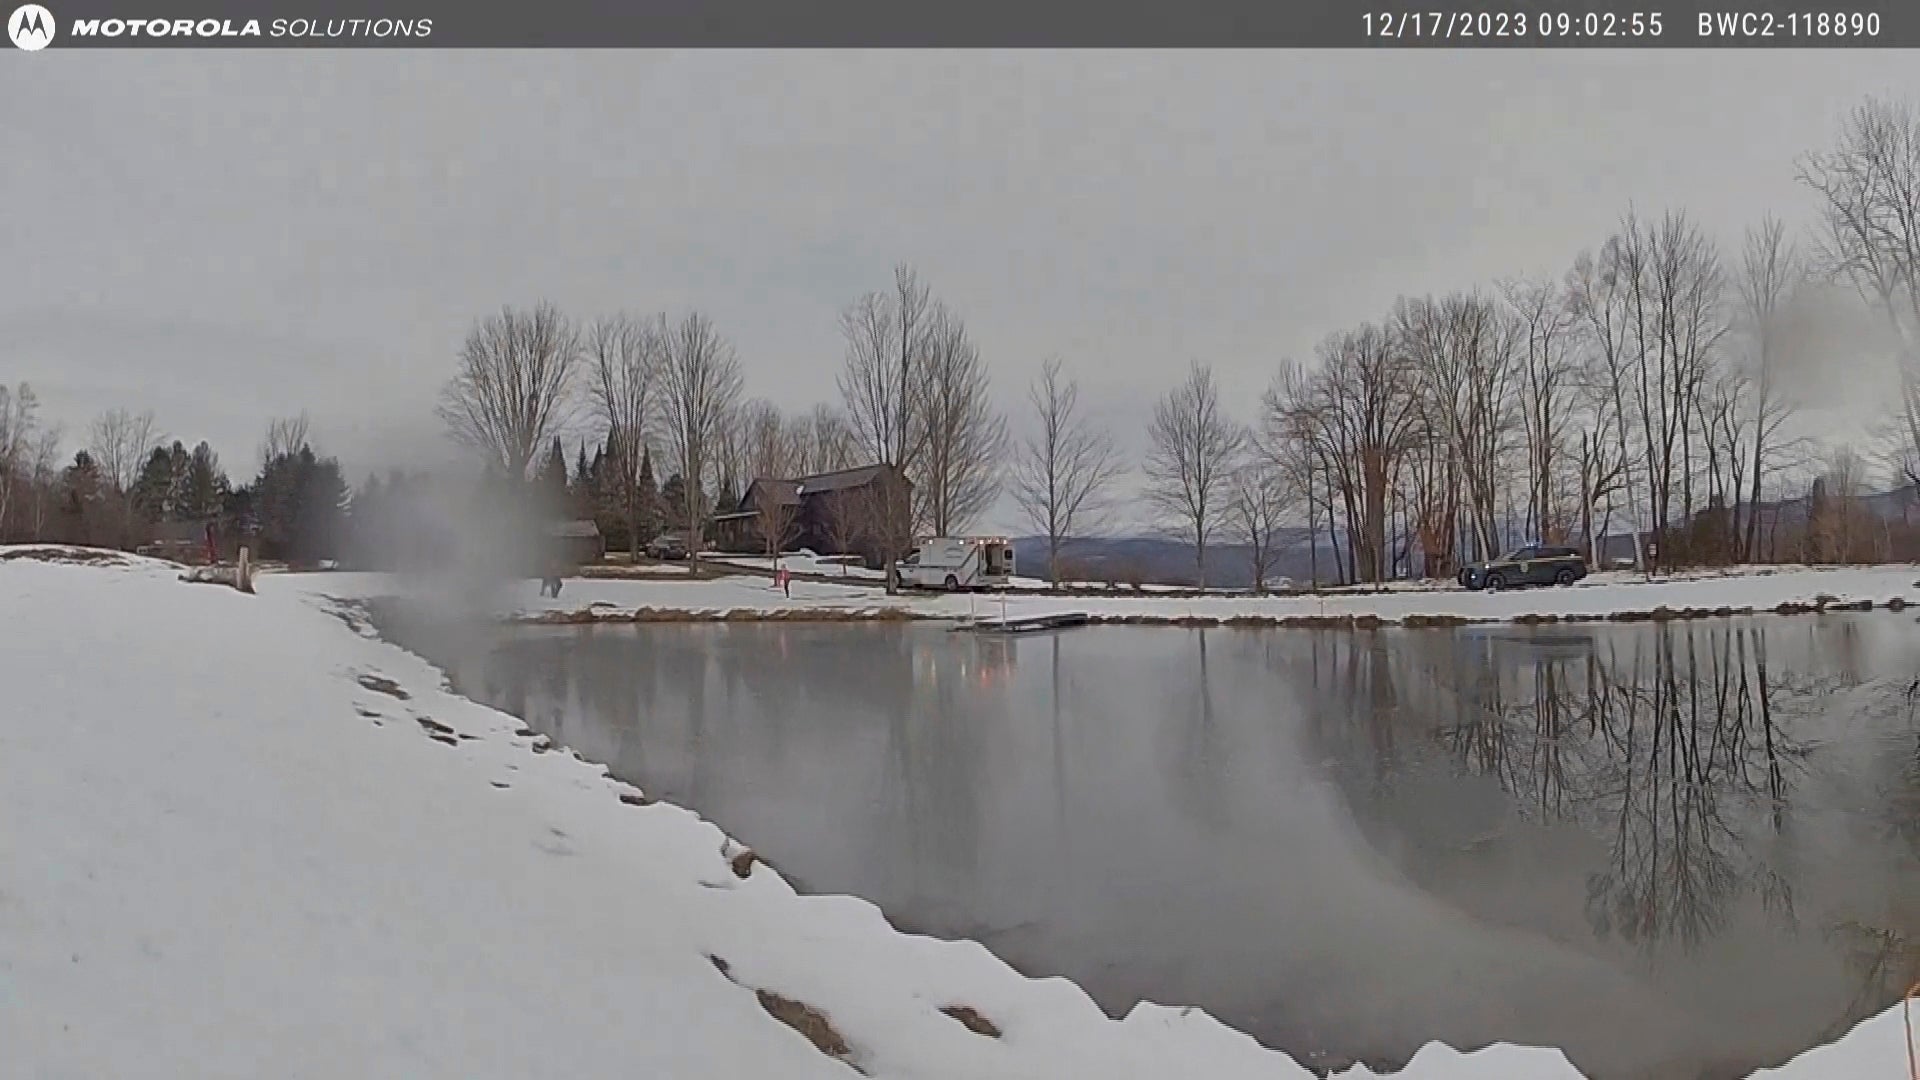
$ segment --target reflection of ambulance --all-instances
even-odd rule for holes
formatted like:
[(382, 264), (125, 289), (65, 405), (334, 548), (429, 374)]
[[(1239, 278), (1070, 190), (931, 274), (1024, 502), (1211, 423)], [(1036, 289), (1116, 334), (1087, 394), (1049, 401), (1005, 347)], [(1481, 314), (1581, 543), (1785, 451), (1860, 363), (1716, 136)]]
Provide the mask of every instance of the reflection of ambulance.
[(918, 549), (896, 564), (900, 584), (908, 587), (954, 591), (1007, 586), (1014, 572), (1014, 551), (1010, 540), (1003, 537), (967, 537), (963, 538), (934, 538), (922, 542)]

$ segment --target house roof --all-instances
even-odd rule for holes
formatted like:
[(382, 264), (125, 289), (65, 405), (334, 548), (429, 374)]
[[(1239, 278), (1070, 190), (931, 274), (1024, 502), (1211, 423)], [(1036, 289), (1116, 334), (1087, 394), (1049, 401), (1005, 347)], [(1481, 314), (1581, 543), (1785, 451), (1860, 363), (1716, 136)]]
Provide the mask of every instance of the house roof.
[(867, 486), (892, 470), (893, 466), (877, 464), (799, 478), (795, 482), (798, 495), (808, 495)]
[(579, 519), (554, 523), (548, 527), (548, 534), (556, 538), (577, 539), (597, 538), (601, 535), (597, 524), (589, 519)]
[(757, 512), (756, 508), (760, 505), (758, 493), (763, 490), (768, 492), (776, 505), (794, 504), (798, 502), (802, 481), (796, 480), (765, 478), (756, 478), (749, 485), (742, 497), (741, 504), (744, 512)]
[(751, 482), (741, 498), (742, 514), (754, 513), (758, 503), (758, 491), (765, 490), (770, 492), (775, 505), (785, 505), (799, 502), (805, 496), (866, 487), (894, 469), (890, 465), (876, 464), (790, 479), (759, 477)]

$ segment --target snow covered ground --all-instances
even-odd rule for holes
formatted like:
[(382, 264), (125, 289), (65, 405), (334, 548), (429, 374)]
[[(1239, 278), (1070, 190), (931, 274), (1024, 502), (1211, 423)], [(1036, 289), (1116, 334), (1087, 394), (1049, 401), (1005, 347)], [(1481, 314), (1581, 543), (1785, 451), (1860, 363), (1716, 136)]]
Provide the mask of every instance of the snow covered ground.
[[(0, 867), (0, 1041), (8, 1075), (30, 1078), (485, 1077), (846, 1078), (850, 1064), (875, 1077), (1307, 1078), (1307, 1071), (1193, 1010), (1144, 1005), (1115, 1022), (1069, 982), (1024, 979), (978, 946), (899, 934), (865, 901), (801, 895), (709, 824), (606, 777), (604, 769), (553, 749), (511, 717), (451, 695), (428, 664), (381, 641), (315, 587), (352, 583), (354, 575), (263, 576), (258, 596), (176, 580), (178, 568), (135, 558), (52, 565), (0, 549), (0, 605), (10, 629), (0, 660)], [(1898, 1008), (1773, 1073), (1772, 1080), (1897, 1077), (1907, 1060)], [(1500, 1045), (1465, 1055), (1434, 1043), (1398, 1074), (1409, 1080), (1554, 1080), (1578, 1076), (1557, 1051)]]
[[(767, 578), (747, 576), (681, 581), (569, 579), (559, 598), (541, 598), (534, 580), (527, 581), (500, 596), (501, 614), (556, 615), (594, 610), (610, 618), (643, 609), (720, 616), (730, 613), (846, 616), (856, 614), (892, 614), (945, 619), (1024, 617), (1079, 611), (1100, 619), (1154, 621), (1309, 621), (1346, 618), (1372, 618), (1387, 622), (1428, 619), (1495, 621), (1542, 618), (1595, 619), (1659, 612), (1772, 611), (1784, 605), (1920, 603), (1920, 566), (1898, 565), (1875, 567), (1791, 568), (1772, 573), (1684, 576), (1650, 582), (1634, 576), (1591, 579), (1569, 588), (1551, 587), (1491, 593), (1438, 589), (1290, 596), (1062, 596), (1023, 594), (887, 594), (870, 584), (797, 580), (787, 598)], [(338, 596), (370, 596), (395, 590), (395, 583), (382, 575), (330, 574), (289, 577)]]
[[(850, 565), (806, 551), (784, 553), (779, 560), (780, 565), (792, 573), (846, 578), (857, 581), (885, 581), (885, 570), (874, 570), (859, 564)], [(711, 552), (701, 554), (701, 561), (756, 570), (771, 574), (774, 563), (770, 557)]]

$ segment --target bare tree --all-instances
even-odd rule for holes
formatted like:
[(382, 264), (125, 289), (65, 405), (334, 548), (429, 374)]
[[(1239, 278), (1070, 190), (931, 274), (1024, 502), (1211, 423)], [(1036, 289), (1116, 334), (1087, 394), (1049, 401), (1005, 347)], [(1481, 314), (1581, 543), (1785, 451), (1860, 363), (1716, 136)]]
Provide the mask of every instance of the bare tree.
[(1738, 288), (1747, 345), (1744, 364), (1737, 370), (1751, 382), (1751, 464), (1742, 554), (1745, 560), (1757, 559), (1759, 511), (1764, 481), (1783, 442), (1782, 431), (1794, 412), (1793, 404), (1780, 390), (1778, 374), (1782, 364), (1792, 358), (1781, 356), (1785, 344), (1780, 326), (1806, 277), (1800, 252), (1787, 239), (1780, 220), (1770, 217), (1747, 233)]
[(1583, 514), (1588, 522), (1590, 557), (1602, 559), (1601, 543), (1593, 538), (1592, 522), (1596, 507), (1614, 488), (1604, 479), (1616, 474), (1629, 506), (1634, 566), (1645, 567), (1644, 548), (1633, 481), (1636, 465), (1645, 459), (1634, 454), (1629, 437), (1628, 397), (1631, 379), (1630, 313), (1628, 275), (1630, 269), (1617, 233), (1606, 242), (1597, 257), (1582, 253), (1568, 277), (1570, 301), (1585, 331), (1582, 338), (1587, 346), (1581, 381), (1595, 418), (1593, 433), (1582, 442)]
[(542, 303), (528, 312), (508, 308), (477, 323), (465, 339), (455, 376), (444, 389), (438, 412), (454, 439), (484, 453), (512, 479), (525, 480), (530, 465), (568, 421), (572, 388), (583, 353), (579, 332), (552, 304)]
[[(1615, 440), (1609, 435), (1606, 398), (1598, 398), (1595, 403), (1598, 414), (1590, 427), (1579, 432), (1576, 455), (1582, 534), (1590, 563), (1599, 567), (1606, 557), (1604, 541), (1610, 526), (1614, 495), (1625, 483), (1627, 463), (1615, 450)], [(1598, 509), (1605, 506), (1604, 516)], [(1637, 549), (1638, 534), (1634, 534)]]
[(118, 507), (117, 519), (118, 541), (125, 544), (133, 527), (134, 509), (131, 492), (140, 472), (152, 450), (164, 441), (164, 435), (158, 430), (151, 409), (135, 414), (120, 407), (103, 413), (93, 421), (89, 435), (89, 451), (111, 490), (110, 502)]
[(1157, 404), (1149, 431), (1152, 446), (1145, 464), (1146, 498), (1169, 521), (1178, 525), (1194, 545), (1198, 586), (1206, 585), (1206, 548), (1220, 527), (1227, 508), (1227, 492), (1232, 466), (1244, 440), (1244, 431), (1220, 409), (1218, 387), (1210, 367), (1195, 361), (1186, 379)]
[(277, 460), (297, 455), (302, 448), (310, 444), (310, 420), (307, 413), (303, 411), (296, 416), (275, 418), (270, 420), (259, 450), (262, 468)]
[(1508, 283), (1503, 289), (1517, 325), (1518, 399), (1528, 465), (1528, 515), (1535, 535), (1546, 543), (1563, 543), (1573, 531), (1562, 497), (1570, 438), (1576, 415), (1578, 374), (1572, 347), (1576, 313), (1564, 288), (1552, 280), (1532, 283)]
[(1871, 98), (1853, 112), (1833, 149), (1803, 158), (1800, 179), (1821, 197), (1825, 230), (1817, 253), (1828, 274), (1852, 287), (1885, 321), (1895, 350), (1902, 389), (1901, 415), (1913, 457), (1920, 457), (1920, 114), (1910, 105)]
[(18, 491), (31, 483), (32, 458), (38, 425), (38, 400), (29, 384), (22, 382), (11, 392), (4, 384), (0, 384), (0, 540), (4, 540), (11, 510)]
[(795, 491), (783, 480), (767, 480), (758, 477), (753, 490), (752, 509), (755, 513), (756, 527), (766, 546), (766, 552), (776, 570), (779, 565), (779, 555), (798, 538), (800, 504)]
[(1707, 512), (1692, 520), (1686, 532), (1688, 543), (1687, 558), (1693, 563), (1722, 564), (1740, 557), (1741, 531), (1738, 511), (1748, 460), (1745, 442), (1749, 436), (1747, 398), (1748, 382), (1744, 372), (1716, 368), (1695, 402), (1706, 460), (1708, 491)]
[(873, 462), (891, 464), (904, 470), (912, 465), (926, 437), (918, 390), (927, 352), (934, 312), (929, 290), (909, 265), (896, 266), (893, 291), (868, 293), (842, 314), (841, 323), (848, 350), (839, 382), (852, 431)]
[(1277, 399), (1270, 395), (1269, 411), (1279, 410), (1284, 421), (1304, 433), (1332, 494), (1337, 496), (1348, 536), (1346, 580), (1385, 581), (1389, 573), (1388, 504), (1393, 481), (1405, 456), (1429, 430), (1424, 418), (1419, 370), (1395, 334), (1373, 323), (1328, 337), (1319, 347), (1319, 371), (1291, 386)]
[(1028, 436), (1013, 464), (1012, 495), (1033, 529), (1047, 537), (1049, 582), (1059, 584), (1061, 542), (1081, 531), (1099, 526), (1108, 507), (1106, 495), (1123, 468), (1109, 436), (1095, 427), (1079, 408), (1079, 385), (1063, 377), (1061, 360), (1049, 357), (1043, 364), (1042, 373), (1028, 390), (1035, 430)]
[(817, 405), (805, 419), (807, 456), (799, 471), (811, 474), (831, 472), (853, 467), (856, 463), (856, 439), (844, 413), (830, 404)]
[(692, 311), (671, 329), (666, 342), (658, 397), (659, 429), (684, 481), (685, 500), (681, 510), (690, 556), (696, 563), (702, 546), (704, 507), (703, 481), (712, 466), (711, 457), (724, 425), (735, 411), (742, 388), (740, 365), (732, 345), (720, 336), (706, 316)]
[[(842, 313), (841, 322), (848, 352), (838, 382), (855, 442), (872, 463), (890, 465), (909, 477), (917, 471), (927, 437), (923, 387), (934, 313), (930, 293), (909, 265), (896, 266), (893, 291), (867, 294)], [(887, 499), (882, 520), (871, 523), (871, 534), (886, 551), (887, 589), (891, 593), (899, 588), (893, 555), (912, 542), (912, 508), (907, 500)]]
[(1634, 395), (1639, 417), (1649, 479), (1649, 519), (1656, 532), (1673, 525), (1673, 496), (1680, 495), (1682, 521), (1693, 515), (1693, 426), (1698, 416), (1697, 402), (1707, 383), (1713, 352), (1729, 328), (1724, 311), (1724, 279), (1716, 248), (1683, 213), (1668, 212), (1658, 224), (1643, 227), (1630, 212), (1620, 230), (1620, 270), (1627, 284), (1628, 322), (1632, 343)]
[(124, 409), (117, 408), (102, 414), (94, 420), (90, 429), (88, 450), (100, 471), (117, 493), (124, 494), (131, 489), (151, 450), (162, 442), (163, 436), (156, 427), (154, 415), (151, 411), (133, 414)]
[[(1340, 547), (1336, 525), (1337, 514), (1333, 428), (1326, 411), (1332, 407), (1323, 397), (1324, 381), (1293, 360), (1284, 362), (1263, 398), (1262, 436), (1269, 452), (1284, 470), (1289, 483), (1296, 484), (1303, 494), (1307, 508), (1310, 576), (1315, 587), (1320, 581), (1318, 528), (1325, 523), (1336, 580), (1346, 580), (1340, 569)], [(1438, 445), (1430, 438), (1428, 446)]]
[(811, 475), (819, 471), (813, 465), (817, 455), (813, 419), (809, 414), (781, 415), (779, 439), (779, 456), (784, 462), (783, 468), (788, 478)]
[(54, 500), (60, 473), (60, 455), (63, 433), (58, 424), (42, 428), (32, 449), (27, 472), (31, 496), (30, 517), (30, 535), (34, 540), (44, 539), (47, 514)]
[[(822, 514), (822, 525), (834, 550), (843, 555), (854, 552), (871, 537), (875, 521), (883, 515), (870, 494), (871, 488), (843, 490), (827, 495)], [(847, 563), (841, 561), (842, 577), (847, 575)]]
[(943, 306), (937, 307), (929, 326), (927, 353), (917, 389), (926, 435), (916, 468), (909, 473), (924, 511), (919, 515), (932, 535), (945, 536), (957, 534), (992, 505), (999, 492), (999, 476), (1007, 441), (1005, 423), (992, 409), (988, 374), (960, 318)]
[(723, 411), (715, 427), (709, 454), (713, 493), (715, 504), (711, 509), (717, 513), (730, 513), (740, 509), (737, 502), (751, 478), (751, 448), (742, 406), (736, 393), (735, 400)]
[(1823, 475), (1816, 478), (1809, 498), (1805, 543), (1809, 562), (1863, 562), (1861, 547), (1866, 524), (1858, 499), (1865, 474), (1865, 462), (1851, 446), (1843, 444), (1830, 450)]
[(744, 441), (748, 481), (770, 478), (789, 479), (805, 473), (797, 460), (807, 452), (807, 447), (801, 445), (800, 437), (810, 437), (811, 428), (791, 423), (776, 405), (764, 399), (756, 399), (746, 403), (740, 410), (738, 425)]
[[(1404, 351), (1413, 368), (1406, 374), (1418, 380), (1421, 395), (1417, 413), (1430, 420), (1448, 445), (1460, 481), (1466, 490), (1479, 552), (1489, 558), (1501, 541), (1497, 512), (1502, 457), (1510, 447), (1516, 373), (1513, 325), (1492, 303), (1477, 295), (1454, 295), (1440, 301), (1401, 301), (1391, 330), (1396, 341), (1385, 343), (1384, 349)], [(1379, 390), (1399, 396), (1384, 383)]]
[(1284, 517), (1290, 508), (1291, 496), (1279, 457), (1250, 433), (1243, 437), (1245, 450), (1231, 472), (1229, 481), (1228, 528), (1230, 533), (1248, 548), (1253, 577), (1252, 589), (1257, 594), (1264, 594), (1281, 552), (1279, 541), (1284, 525)]
[(664, 315), (641, 321), (623, 313), (595, 322), (587, 332), (586, 345), (591, 380), (590, 393), (599, 421), (607, 428), (607, 455), (601, 463), (603, 481), (609, 480), (618, 486), (627, 523), (631, 559), (637, 561), (642, 549), (642, 498), (639, 482), (648, 444), (647, 429), (653, 415), (655, 387), (667, 333)]

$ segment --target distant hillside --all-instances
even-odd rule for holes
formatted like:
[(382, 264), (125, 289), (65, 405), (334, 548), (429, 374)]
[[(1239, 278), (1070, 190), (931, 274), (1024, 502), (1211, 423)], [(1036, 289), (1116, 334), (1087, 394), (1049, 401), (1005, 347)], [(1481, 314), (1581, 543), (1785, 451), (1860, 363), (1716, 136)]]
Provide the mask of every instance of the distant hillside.
[[(1195, 585), (1194, 547), (1186, 541), (1160, 536), (1073, 539), (1062, 546), (1063, 577), (1072, 580), (1125, 583)], [(1253, 575), (1248, 549), (1243, 545), (1209, 546), (1206, 586), (1224, 588), (1251, 587)], [(1269, 574), (1270, 580), (1286, 579), (1305, 585), (1312, 577), (1306, 528), (1284, 529), (1280, 554)], [(1857, 496), (1857, 503), (1878, 518), (1895, 522), (1920, 517), (1920, 489), (1909, 486), (1890, 491)], [(1809, 501), (1804, 497), (1760, 504), (1763, 526), (1791, 530), (1804, 526)], [(1045, 537), (1022, 537), (1014, 540), (1017, 565), (1024, 576), (1044, 577), (1048, 568)], [(1602, 539), (1604, 561), (1632, 561), (1632, 534), (1617, 530)], [(1322, 582), (1331, 583), (1339, 578), (1324, 531), (1317, 538), (1319, 571)], [(1503, 548), (1533, 542), (1531, 537), (1512, 535)], [(1740, 520), (1745, 520), (1746, 507), (1740, 508)]]
[[(1920, 512), (1920, 490), (1911, 484), (1890, 491), (1862, 494), (1855, 497), (1854, 504), (1865, 510), (1879, 520), (1890, 521), (1904, 521)], [(1763, 523), (1794, 527), (1805, 526), (1809, 511), (1810, 498), (1804, 497), (1760, 504), (1761, 519)]]

